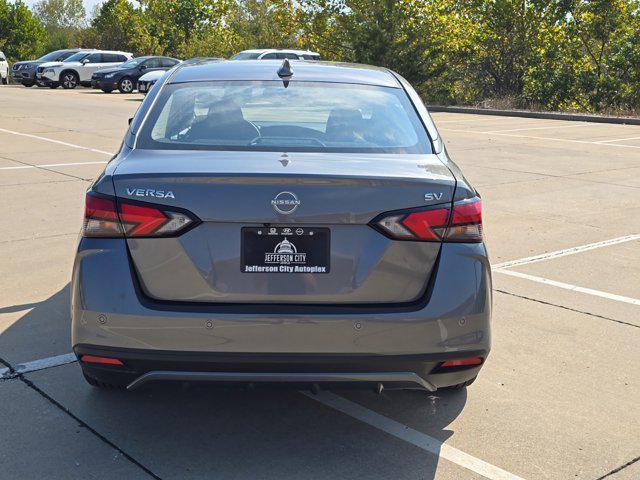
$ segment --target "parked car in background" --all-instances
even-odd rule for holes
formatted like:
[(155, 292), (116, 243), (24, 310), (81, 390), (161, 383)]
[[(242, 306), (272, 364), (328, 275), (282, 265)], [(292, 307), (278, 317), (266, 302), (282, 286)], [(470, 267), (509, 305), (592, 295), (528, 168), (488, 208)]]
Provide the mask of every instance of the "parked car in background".
[(321, 54), (307, 50), (281, 49), (253, 49), (251, 50), (244, 50), (231, 57), (232, 60), (264, 60), (283, 59), (308, 60), (321, 60)]
[(157, 71), (162, 73), (179, 63), (180, 61), (174, 58), (158, 56), (146, 56), (135, 58), (115, 67), (101, 70), (94, 73), (91, 78), (91, 84), (93, 88), (100, 88), (104, 93), (109, 93), (116, 89), (123, 93), (131, 93), (137, 86), (138, 80), (143, 74)]
[(9, 75), (9, 69), (8, 62), (5, 55), (1, 50), (0, 53), (0, 83), (4, 85), (8, 83)]
[(137, 88), (138, 92), (146, 95), (153, 86), (159, 79), (163, 77), (166, 72), (164, 71), (156, 71), (158, 70), (146, 73), (139, 78), (137, 84)]
[(90, 85), (92, 76), (96, 71), (119, 65), (133, 58), (132, 53), (117, 51), (92, 50), (88, 51), (81, 51), (69, 57), (63, 62), (47, 62), (37, 67), (36, 74), (36, 79), (52, 88), (56, 88), (61, 85), (64, 89), (71, 89), (75, 88), (79, 85)]
[(62, 62), (72, 55), (84, 49), (75, 48), (73, 49), (67, 49), (50, 52), (35, 60), (17, 62), (13, 64), (11, 71), (11, 77), (14, 82), (20, 83), (26, 87), (31, 87), (36, 84), (36, 70), (38, 66), (48, 62)]

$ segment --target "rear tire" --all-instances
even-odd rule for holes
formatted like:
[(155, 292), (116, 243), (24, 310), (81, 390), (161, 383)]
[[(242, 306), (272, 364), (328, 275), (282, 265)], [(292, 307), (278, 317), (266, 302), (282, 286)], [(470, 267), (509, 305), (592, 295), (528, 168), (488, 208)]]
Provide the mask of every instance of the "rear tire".
[(79, 85), (79, 79), (78, 74), (72, 71), (67, 71), (62, 73), (60, 80), (61, 85), (65, 89), (74, 89)]
[(474, 383), (474, 382), (477, 378), (477, 376), (476, 376), (471, 379), (461, 383), (454, 385), (446, 387), (445, 386), (445, 390), (453, 391), (457, 391), (461, 390)]
[(121, 93), (128, 94), (133, 92), (134, 88), (133, 80), (129, 77), (124, 77), (119, 81), (118, 86), (118, 88)]
[(9, 83), (8, 81), (8, 77), (2, 77), (2, 83), (3, 85), (7, 85)]
[(23, 86), (29, 88), (35, 85), (32, 83), (22, 83)]

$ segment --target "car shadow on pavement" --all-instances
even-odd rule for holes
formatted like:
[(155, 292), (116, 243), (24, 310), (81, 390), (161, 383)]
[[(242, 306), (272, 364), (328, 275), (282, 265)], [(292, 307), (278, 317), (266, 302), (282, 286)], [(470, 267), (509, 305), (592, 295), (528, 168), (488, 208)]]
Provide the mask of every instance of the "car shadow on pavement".
[[(387, 433), (323, 403), (323, 392), (316, 396), (290, 388), (271, 386), (252, 389), (195, 383), (152, 384), (135, 391), (114, 391), (97, 389), (86, 384), (76, 363), (37, 371), (26, 376), (31, 382), (82, 421), (161, 478), (188, 478), (335, 479), (339, 478), (394, 479), (434, 479), (438, 469), (460, 468), (450, 464), (438, 465), (439, 457)], [(395, 421), (400, 422), (443, 442), (453, 433), (445, 428), (458, 416), (466, 401), (466, 393), (444, 394), (413, 391), (385, 391), (380, 395), (368, 390), (341, 389), (329, 393), (354, 403), (355, 408), (368, 409)], [(69, 285), (48, 299), (38, 304), (0, 335), (0, 358), (10, 351), (9, 357), (27, 361), (70, 352)], [(37, 435), (37, 426), (24, 425)]]
[[(19, 318), (3, 331), (0, 329), (0, 357), (9, 362), (14, 366), (20, 363), (70, 352), (70, 308), (69, 283), (56, 293), (47, 299), (40, 302), (34, 302), (27, 304), (7, 306), (0, 309), (0, 314)], [(19, 317), (19, 312), (25, 310), (23, 315)]]

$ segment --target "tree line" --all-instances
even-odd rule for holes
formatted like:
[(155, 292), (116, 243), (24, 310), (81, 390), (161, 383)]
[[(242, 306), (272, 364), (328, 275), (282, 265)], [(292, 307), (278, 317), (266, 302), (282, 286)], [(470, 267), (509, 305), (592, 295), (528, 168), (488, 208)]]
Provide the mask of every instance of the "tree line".
[(160, 54), (183, 58), (198, 56), (228, 57), (246, 48), (302, 48), (317, 51), (326, 59), (382, 65), (397, 71), (414, 84), (424, 99), (430, 103), (476, 105), (517, 108), (636, 114), (640, 113), (640, 0), (143, 0), (133, 3), (128, 0), (106, 0), (87, 16), (81, 0), (40, 0), (31, 10), (21, 1), (0, 0), (0, 48), (13, 60), (34, 58), (48, 50), (77, 46), (130, 51), (137, 55)]

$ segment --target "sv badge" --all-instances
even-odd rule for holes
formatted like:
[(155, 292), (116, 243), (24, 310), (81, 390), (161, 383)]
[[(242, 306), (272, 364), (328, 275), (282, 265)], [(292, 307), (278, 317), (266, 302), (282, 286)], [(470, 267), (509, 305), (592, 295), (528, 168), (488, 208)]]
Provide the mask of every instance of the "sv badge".
[(426, 201), (440, 200), (443, 196), (443, 193), (428, 192), (430, 193), (425, 193), (424, 198), (425, 202)]

